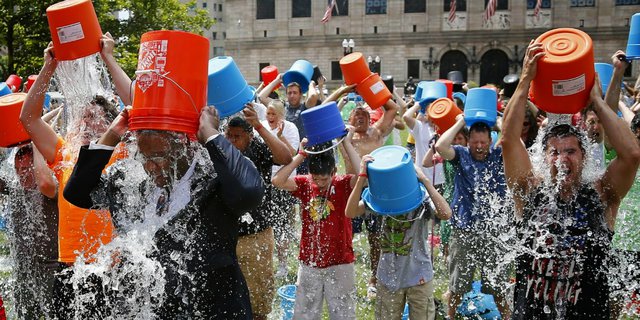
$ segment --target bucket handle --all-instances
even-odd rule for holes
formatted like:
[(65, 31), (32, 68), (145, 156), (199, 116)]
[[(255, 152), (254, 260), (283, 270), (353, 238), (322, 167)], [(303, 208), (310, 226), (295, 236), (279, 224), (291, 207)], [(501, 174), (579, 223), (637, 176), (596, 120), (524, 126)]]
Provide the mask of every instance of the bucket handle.
[(345, 135), (336, 143), (329, 147), (323, 150), (319, 151), (312, 151), (305, 149), (304, 150), (306, 153), (315, 155), (320, 154), (333, 149), (337, 147), (346, 137), (346, 135)]
[(137, 75), (149, 73), (154, 73), (158, 75), (160, 77), (164, 78), (168, 80), (176, 86), (183, 92), (187, 95), (196, 113), (199, 113), (195, 103), (190, 93), (188, 92), (174, 80), (171, 78), (167, 76), (170, 72), (170, 71), (167, 72), (163, 74), (154, 69), (146, 69), (142, 70), (136, 70), (135, 73)]

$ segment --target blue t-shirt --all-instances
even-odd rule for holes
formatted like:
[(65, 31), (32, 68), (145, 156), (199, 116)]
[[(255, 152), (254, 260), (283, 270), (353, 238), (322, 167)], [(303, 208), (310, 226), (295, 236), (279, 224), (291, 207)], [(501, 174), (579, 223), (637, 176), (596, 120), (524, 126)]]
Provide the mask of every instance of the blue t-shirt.
[(491, 149), (487, 158), (483, 161), (477, 161), (473, 159), (467, 147), (454, 145), (455, 156), (451, 163), (454, 167), (454, 191), (451, 205), (453, 213), (451, 222), (454, 227), (469, 230), (473, 228), (476, 223), (491, 217), (491, 212), (501, 206), (504, 202), (506, 191), (506, 187), (501, 147)]
[(306, 137), (306, 133), (303, 122), (301, 117), (301, 113), (307, 109), (305, 103), (301, 103), (297, 108), (293, 107), (292, 108), (288, 102), (285, 105), (285, 119), (288, 121), (293, 123), (297, 127), (299, 134), (301, 140)]

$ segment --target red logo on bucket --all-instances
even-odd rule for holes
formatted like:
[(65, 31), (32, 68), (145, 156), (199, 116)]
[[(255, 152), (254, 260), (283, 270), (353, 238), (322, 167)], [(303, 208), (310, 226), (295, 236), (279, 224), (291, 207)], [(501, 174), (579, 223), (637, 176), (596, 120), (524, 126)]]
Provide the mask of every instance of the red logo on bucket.
[(167, 52), (168, 40), (153, 40), (141, 44), (138, 63), (136, 81), (137, 86), (144, 92), (150, 87), (156, 83), (158, 87), (164, 87), (164, 79), (160, 76), (165, 73), (164, 69), (167, 62)]

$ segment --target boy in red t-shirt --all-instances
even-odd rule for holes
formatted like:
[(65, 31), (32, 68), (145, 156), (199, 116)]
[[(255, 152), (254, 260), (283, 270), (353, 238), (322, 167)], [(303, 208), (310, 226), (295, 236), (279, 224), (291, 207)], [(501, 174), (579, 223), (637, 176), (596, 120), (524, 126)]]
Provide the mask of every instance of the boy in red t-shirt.
[[(335, 159), (332, 152), (309, 155), (309, 175), (290, 176), (294, 169), (302, 163), (307, 155), (303, 150), (306, 138), (300, 143), (300, 150), (291, 163), (280, 169), (272, 179), (273, 186), (291, 192), (293, 196), (301, 200), (301, 212), (302, 227), (299, 258), (301, 264), (299, 269), (294, 314), (294, 319), (321, 319), (323, 300), (326, 299), (331, 319), (355, 319), (355, 303), (353, 297), (355, 293), (354, 264), (355, 259), (352, 246), (352, 238), (351, 219), (345, 216), (345, 209), (348, 198), (355, 184), (357, 176), (351, 174), (336, 175)], [(344, 158), (352, 162), (352, 168), (358, 168), (360, 158), (351, 143), (351, 131), (344, 141)]]

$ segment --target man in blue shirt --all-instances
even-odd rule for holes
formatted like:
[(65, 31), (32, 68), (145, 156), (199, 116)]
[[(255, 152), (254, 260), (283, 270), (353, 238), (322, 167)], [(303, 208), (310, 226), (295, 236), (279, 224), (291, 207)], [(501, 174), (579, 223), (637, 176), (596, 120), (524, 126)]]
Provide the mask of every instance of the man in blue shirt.
[[(449, 265), (450, 281), (449, 288), (450, 294), (448, 316), (454, 320), (456, 307), (460, 304), (463, 294), (470, 289), (476, 267), (480, 267), (484, 285), (494, 297), (503, 318), (509, 318), (509, 311), (500, 286), (508, 281), (506, 267), (501, 267), (498, 261), (502, 256), (500, 252), (500, 243), (496, 240), (498, 233), (506, 223), (506, 216), (503, 212), (506, 188), (504, 175), (501, 147), (491, 148), (491, 129), (483, 122), (474, 123), (470, 128), (468, 147), (452, 145), (455, 136), (465, 125), (463, 114), (456, 117), (456, 124), (443, 134), (436, 144), (436, 149), (444, 159), (451, 161), (455, 170), (453, 199), (451, 205), (453, 213), (452, 220), (452, 237), (450, 245), (450, 260)], [(485, 280), (490, 272), (492, 281)]]

